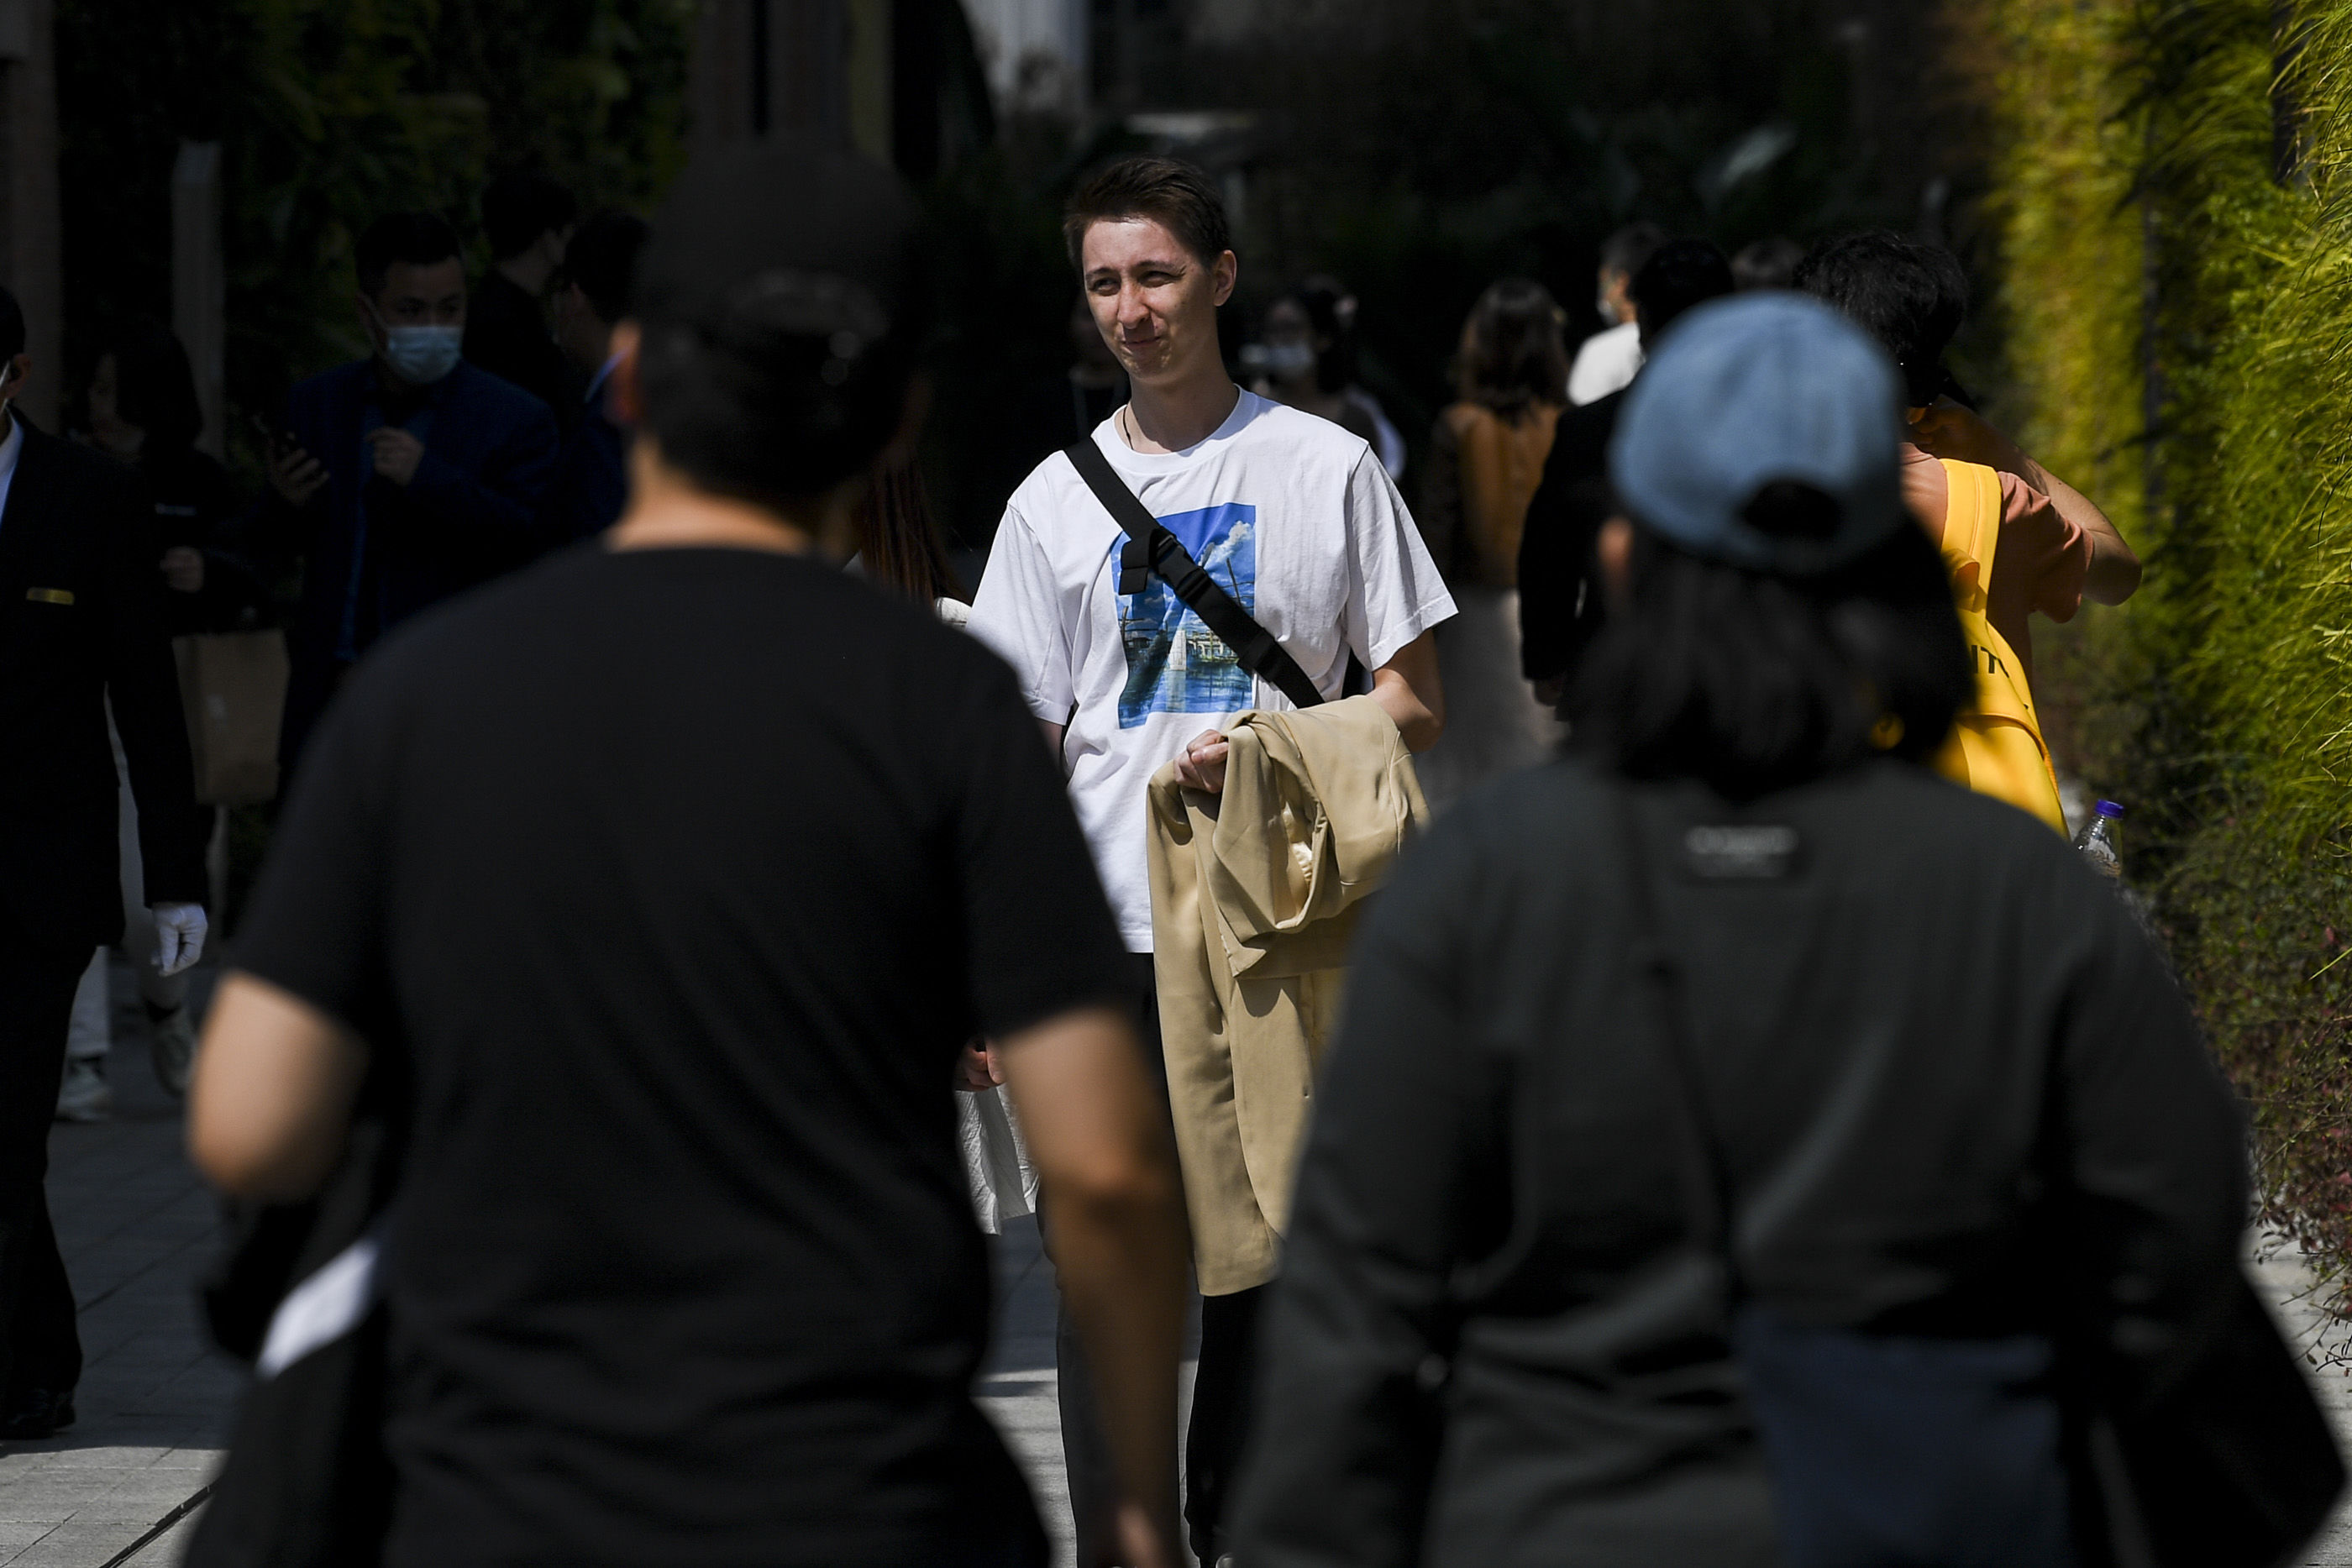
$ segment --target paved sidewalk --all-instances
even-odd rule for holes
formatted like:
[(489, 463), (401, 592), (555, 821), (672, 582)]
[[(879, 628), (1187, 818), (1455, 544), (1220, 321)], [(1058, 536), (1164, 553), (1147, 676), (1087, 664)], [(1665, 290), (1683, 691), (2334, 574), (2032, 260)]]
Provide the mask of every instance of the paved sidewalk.
[(118, 1103), (114, 1121), (53, 1130), (49, 1186), (53, 1214), (76, 1292), (86, 1362), (73, 1429), (46, 1442), (0, 1447), (0, 1563), (17, 1568), (147, 1568), (176, 1563), (190, 1516), (184, 1511), (210, 1480), (238, 1384), (233, 1366), (209, 1353), (197, 1321), (192, 1282), (212, 1257), (215, 1213), (182, 1152), (179, 1107), (159, 1088), (149, 1062), (147, 1027), (128, 967), (118, 960), (114, 973), (115, 1050), (108, 1069)]
[[(125, 968), (116, 967), (117, 1046), (110, 1071), (118, 1097), (117, 1119), (93, 1127), (57, 1127), (52, 1141), (51, 1200), (79, 1303), (88, 1365), (77, 1401), (80, 1420), (72, 1431), (48, 1442), (0, 1448), (0, 1568), (171, 1568), (177, 1564), (223, 1443), (240, 1383), (235, 1368), (205, 1350), (194, 1310), (193, 1281), (212, 1256), (215, 1210), (182, 1155), (178, 1110), (155, 1084), (146, 1059), (146, 1029)], [(997, 1246), (999, 1326), (977, 1393), (1027, 1471), (1056, 1546), (1057, 1568), (1069, 1568), (1073, 1553), (1054, 1377), (1055, 1301), (1051, 1265), (1043, 1256), (1034, 1221), (1014, 1221)], [(2293, 1259), (2273, 1258), (2262, 1273), (2295, 1331), (2343, 1346), (2352, 1329), (2310, 1307)], [(2340, 1519), (2304, 1559), (2313, 1568), (2352, 1568), (2352, 1515)], [(2335, 1369), (2319, 1375), (2321, 1393), (2352, 1447), (2352, 1376)]]

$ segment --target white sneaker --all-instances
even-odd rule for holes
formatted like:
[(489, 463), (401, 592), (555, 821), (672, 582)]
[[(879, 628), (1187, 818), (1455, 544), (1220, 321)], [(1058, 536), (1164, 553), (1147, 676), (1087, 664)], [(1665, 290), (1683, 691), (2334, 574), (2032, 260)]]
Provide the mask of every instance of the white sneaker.
[(102, 1058), (77, 1058), (67, 1061), (55, 1113), (58, 1121), (88, 1124), (110, 1119), (113, 1108), (113, 1095), (105, 1076)]
[(184, 1096), (191, 1080), (198, 1037), (188, 1007), (183, 1006), (164, 1012), (149, 1014), (152, 1031), (152, 1060), (156, 1077), (166, 1092), (175, 1097)]

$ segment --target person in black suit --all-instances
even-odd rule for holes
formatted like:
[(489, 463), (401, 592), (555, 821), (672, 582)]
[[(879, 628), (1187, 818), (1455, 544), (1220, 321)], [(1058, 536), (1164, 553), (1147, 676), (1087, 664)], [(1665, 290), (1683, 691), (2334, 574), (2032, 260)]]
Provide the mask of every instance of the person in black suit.
[(462, 343), (466, 361), (541, 399), (551, 409), (567, 438), (579, 423), (583, 378), (551, 337), (542, 302), (547, 290), (562, 266), (577, 214), (575, 200), (564, 187), (537, 173), (513, 172), (494, 178), (481, 197), (481, 215), (494, 262), (474, 287)]
[(73, 991), (93, 948), (121, 937), (124, 915), (119, 883), (117, 775), (107, 724), (110, 703), (128, 760), (160, 969), (174, 973), (195, 961), (205, 941), (205, 817), (194, 800), (193, 773), (151, 520), (140, 513), (131, 476), (102, 455), (37, 430), (5, 404), (30, 374), (23, 312), (11, 294), (0, 295), (0, 1439), (42, 1438), (70, 1424), (81, 1359), (72, 1296), (47, 1211), (45, 1189), (48, 1128), (58, 1089)]

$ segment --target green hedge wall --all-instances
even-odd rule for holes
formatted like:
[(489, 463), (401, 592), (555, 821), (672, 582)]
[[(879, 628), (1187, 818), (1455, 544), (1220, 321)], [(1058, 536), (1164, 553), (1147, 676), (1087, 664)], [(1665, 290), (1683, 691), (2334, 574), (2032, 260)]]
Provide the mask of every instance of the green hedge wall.
[(2224, 1064), (2252, 1104), (2268, 1216), (2341, 1263), (2352, 1243), (2352, 1134), (2347, 1134), (2352, 921), (2352, 4), (2342, 0), (1955, 0), (1951, 37), (1994, 126), (1990, 204), (2007, 368), (2001, 411), (2048, 465), (2103, 501), (2148, 560), (2147, 584), (2123, 613), (2090, 614), (2055, 645), (2042, 674), (2057, 747), (2095, 789), (2126, 800), (2128, 873), (2155, 897), (2177, 961)]

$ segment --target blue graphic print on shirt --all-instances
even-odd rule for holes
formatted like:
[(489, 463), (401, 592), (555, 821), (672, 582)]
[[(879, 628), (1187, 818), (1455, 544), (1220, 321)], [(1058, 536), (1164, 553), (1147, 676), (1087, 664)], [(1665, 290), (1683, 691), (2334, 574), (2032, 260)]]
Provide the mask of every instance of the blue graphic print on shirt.
[[(1128, 674), (1118, 706), (1121, 728), (1138, 727), (1151, 712), (1234, 713), (1252, 706), (1255, 684), (1233, 650), (1181, 601), (1165, 581), (1154, 573), (1142, 592), (1117, 600)], [(1227, 503), (1158, 519), (1242, 608), (1255, 615), (1255, 507), (1250, 504)], [(1126, 541), (1123, 534), (1111, 547), (1114, 558)]]

